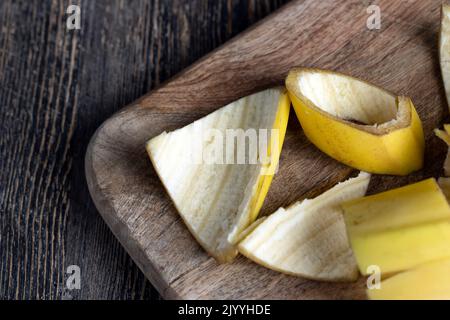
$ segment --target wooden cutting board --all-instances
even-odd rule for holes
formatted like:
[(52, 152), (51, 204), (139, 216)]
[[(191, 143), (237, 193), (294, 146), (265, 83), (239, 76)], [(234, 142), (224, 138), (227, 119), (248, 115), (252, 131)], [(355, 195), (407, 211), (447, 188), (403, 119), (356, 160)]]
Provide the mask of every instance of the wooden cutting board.
[[(365, 279), (349, 284), (342, 283), (334, 284), (310, 281), (274, 272), (241, 257), (231, 264), (219, 265), (200, 248), (181, 221), (154, 170), (144, 150), (144, 142), (166, 130), (172, 130), (183, 126), (238, 98), (267, 87), (282, 84), (289, 69), (295, 66), (305, 66), (331, 69), (365, 79), (396, 93), (412, 97), (424, 124), (427, 142), (426, 169), (407, 177), (376, 176), (372, 179), (370, 191), (372, 193), (440, 174), (446, 147), (433, 137), (432, 129), (440, 125), (448, 113), (439, 68), (437, 46), (441, 1), (431, 0), (381, 0), (377, 2), (381, 9), (381, 30), (369, 30), (366, 25), (369, 14), (366, 10), (371, 1), (351, 0), (299, 0), (293, 1), (250, 29), (202, 59), (167, 83), (116, 114), (105, 122), (93, 136), (86, 155), (86, 173), (90, 192), (99, 211), (116, 236), (163, 297), (180, 299), (253, 299), (266, 298), (289, 299), (364, 299)], [(306, 196), (314, 196), (352, 174), (352, 169), (340, 164), (323, 154), (307, 141), (292, 111), (279, 168), (261, 213), (268, 214)]]

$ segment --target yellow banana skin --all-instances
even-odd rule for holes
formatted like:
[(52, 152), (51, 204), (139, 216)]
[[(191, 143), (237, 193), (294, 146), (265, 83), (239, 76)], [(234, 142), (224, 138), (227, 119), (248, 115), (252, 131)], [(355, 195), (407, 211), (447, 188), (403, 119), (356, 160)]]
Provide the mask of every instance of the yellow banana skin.
[(367, 295), (372, 300), (449, 300), (450, 298), (450, 268), (450, 259), (444, 259), (442, 260), (434, 261), (420, 266), (402, 273), (397, 274), (392, 277), (382, 281), (379, 288), (367, 289)]
[(369, 266), (377, 265), (384, 276), (413, 268), (428, 262), (450, 257), (450, 206), (434, 177), (420, 182), (351, 201), (343, 204), (344, 218), (351, 245), (362, 274), (367, 276)]
[[(361, 125), (342, 119), (323, 110), (306, 97), (299, 93), (297, 79), (299, 72), (329, 72), (315, 69), (298, 69), (291, 72), (287, 78), (286, 85), (296, 114), (308, 139), (322, 151), (331, 157), (351, 167), (364, 171), (377, 174), (406, 175), (423, 167), (424, 137), (420, 119), (410, 99), (405, 97), (396, 98), (397, 108), (402, 107), (409, 118), (409, 123), (401, 127), (395, 126), (391, 130), (387, 127), (379, 131), (376, 125)], [(361, 81), (347, 76), (332, 73), (332, 74), (356, 81)], [(385, 94), (384, 90), (372, 86), (374, 90), (379, 90)]]
[(260, 176), (258, 183), (258, 190), (252, 201), (250, 219), (250, 221), (254, 221), (258, 216), (270, 187), (273, 177), (278, 166), (279, 160), (287, 129), (287, 125), (289, 117), (291, 103), (287, 92), (285, 89), (280, 96), (277, 114), (273, 127), (274, 130), (279, 130), (278, 140), (278, 150), (271, 150), (272, 143), (270, 143), (268, 153), (271, 158), (271, 163), (265, 166), (266, 171), (264, 175)]

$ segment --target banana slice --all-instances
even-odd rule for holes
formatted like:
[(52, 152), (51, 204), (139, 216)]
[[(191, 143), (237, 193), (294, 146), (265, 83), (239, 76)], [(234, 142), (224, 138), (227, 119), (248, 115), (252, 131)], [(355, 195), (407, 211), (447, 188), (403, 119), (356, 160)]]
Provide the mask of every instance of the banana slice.
[(281, 208), (261, 222), (255, 221), (256, 226), (251, 226), (252, 230), (238, 246), (239, 251), (250, 259), (268, 268), (288, 274), (316, 280), (331, 281), (352, 281), (358, 278), (358, 270), (347, 237), (341, 209), (339, 205), (342, 202), (364, 196), (370, 180), (370, 174), (361, 172), (358, 177), (350, 179), (337, 185), (321, 195), (313, 199), (308, 199), (294, 204), (287, 209)]
[(266, 90), (238, 100), (185, 127), (169, 133), (163, 133), (148, 142), (146, 148), (155, 169), (179, 213), (192, 234), (205, 250), (221, 262), (231, 261), (237, 254), (235, 243), (239, 238), (240, 233), (256, 219), (268, 190), (277, 166), (286, 130), (290, 106), (290, 102), (285, 89), (276, 88)]
[(410, 99), (406, 97), (398, 97), (380, 88), (352, 77), (329, 71), (304, 68), (296, 68), (291, 71), (286, 80), (286, 85), (297, 116), (307, 137), (314, 144), (321, 150), (338, 161), (363, 171), (381, 174), (406, 175), (423, 167), (424, 137), (420, 119)]
[(441, 71), (442, 75), (448, 104), (450, 105), (450, 6), (443, 4), (441, 12), (441, 28), (439, 40), (439, 48)]
[(373, 300), (450, 300), (450, 259), (444, 259), (425, 264), (418, 267), (395, 275), (385, 280), (380, 283), (380, 288), (367, 290), (368, 297)]

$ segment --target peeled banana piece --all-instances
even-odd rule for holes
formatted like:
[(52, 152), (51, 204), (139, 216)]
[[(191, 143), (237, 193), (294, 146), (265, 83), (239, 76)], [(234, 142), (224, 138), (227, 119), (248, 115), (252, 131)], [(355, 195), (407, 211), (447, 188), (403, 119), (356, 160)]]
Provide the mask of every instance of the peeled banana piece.
[(340, 206), (342, 202), (364, 196), (370, 181), (370, 174), (362, 172), (357, 176), (339, 184), (314, 199), (307, 199), (296, 203), (286, 209), (281, 208), (260, 222), (256, 221), (248, 234), (239, 244), (239, 251), (248, 258), (268, 268), (288, 274), (316, 280), (331, 281), (352, 281), (358, 278), (358, 269), (347, 236)]
[(420, 119), (411, 100), (406, 97), (398, 97), (387, 91), (365, 82), (349, 76), (326, 70), (303, 68), (292, 69), (286, 80), (286, 85), (297, 116), (306, 135), (311, 142), (321, 150), (333, 158), (351, 167), (367, 172), (380, 174), (405, 175), (422, 168), (424, 152), (424, 135)]
[[(284, 88), (273, 88), (245, 97), (226, 106), (187, 126), (169, 133), (164, 133), (148, 141), (146, 148), (154, 167), (177, 210), (192, 234), (205, 250), (220, 262), (230, 262), (237, 254), (236, 243), (242, 231), (248, 227), (257, 217), (277, 167), (289, 117), (290, 101)], [(256, 135), (258, 141), (248, 142)], [(267, 143), (261, 143), (265, 133)]]

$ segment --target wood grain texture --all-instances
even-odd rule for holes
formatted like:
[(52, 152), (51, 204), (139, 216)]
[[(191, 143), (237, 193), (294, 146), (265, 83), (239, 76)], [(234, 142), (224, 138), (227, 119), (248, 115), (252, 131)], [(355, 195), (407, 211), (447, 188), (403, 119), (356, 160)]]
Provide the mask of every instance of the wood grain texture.
[[(336, 5), (336, 1), (297, 0), (290, 3), (277, 13), (206, 57), (160, 88), (120, 111), (101, 126), (91, 141), (86, 160), (86, 168), (89, 186), (97, 207), (115, 234), (143, 271), (165, 298), (277, 298), (300, 299), (331, 298), (364, 298), (364, 279), (354, 284), (326, 284), (282, 275), (263, 268), (241, 257), (233, 264), (219, 265), (201, 250), (180, 220), (153, 169), (143, 147), (146, 140), (164, 131), (181, 127), (231, 101), (260, 89), (282, 83), (289, 69), (295, 66), (328, 68), (368, 80), (397, 94), (411, 96), (422, 119), (427, 140), (426, 169), (406, 177), (377, 176), (371, 181), (370, 193), (379, 191), (440, 174), (445, 148), (433, 136), (432, 129), (438, 126), (447, 115), (437, 53), (437, 37), (441, 1), (430, 0), (404, 1), (377, 1), (382, 11), (382, 26), (380, 30), (369, 30), (366, 26), (368, 1), (347, 0)], [(306, 140), (296, 119), (292, 115), (281, 158), (280, 169), (274, 180), (263, 208), (263, 214), (271, 213), (278, 207), (287, 205), (302, 197), (314, 195), (350, 175), (352, 170), (325, 156)]]
[[(96, 128), (115, 111), (147, 92), (251, 24), (286, 2), (282, 0), (213, 0), (94, 0), (1, 0), (0, 5), (0, 299), (129, 299), (158, 298), (158, 295), (114, 237), (98, 214), (89, 196), (84, 175), (84, 158), (87, 145)], [(69, 4), (80, 4), (82, 22), (80, 31), (66, 30), (66, 9)], [(67, 267), (74, 264), (81, 267), (81, 290), (66, 290)]]

